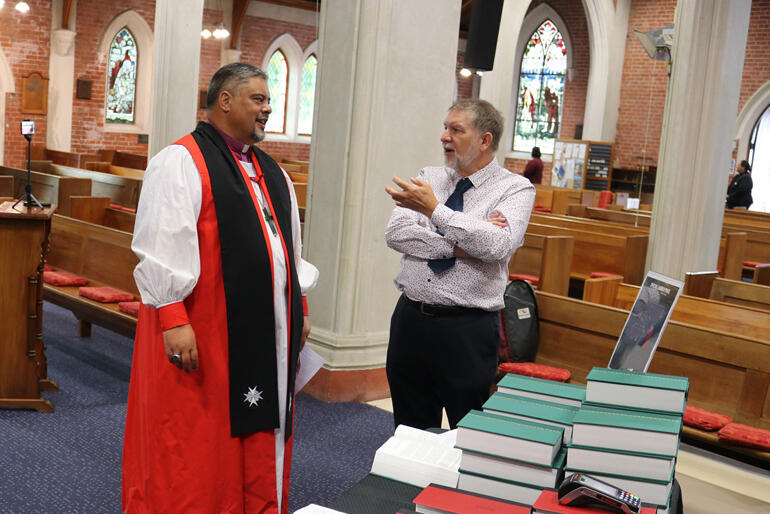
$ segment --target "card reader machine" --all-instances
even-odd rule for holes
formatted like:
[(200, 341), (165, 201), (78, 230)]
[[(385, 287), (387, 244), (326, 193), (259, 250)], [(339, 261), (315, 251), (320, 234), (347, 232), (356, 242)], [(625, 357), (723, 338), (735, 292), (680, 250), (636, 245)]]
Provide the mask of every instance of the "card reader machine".
[(641, 510), (641, 502), (639, 497), (612, 485), (582, 473), (575, 473), (564, 479), (558, 490), (558, 499), (560, 504), (570, 506), (601, 507), (616, 512), (627, 514), (639, 514)]

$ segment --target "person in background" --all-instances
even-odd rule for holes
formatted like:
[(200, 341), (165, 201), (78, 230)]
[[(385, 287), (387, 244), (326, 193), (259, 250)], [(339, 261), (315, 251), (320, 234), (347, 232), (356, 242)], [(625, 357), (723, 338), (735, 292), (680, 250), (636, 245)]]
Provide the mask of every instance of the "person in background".
[(531, 154), (533, 158), (528, 162), (525, 168), (524, 173), (525, 178), (529, 179), (532, 184), (540, 184), (542, 180), (543, 164), (542, 160), (540, 160), (541, 154), (539, 147), (535, 146), (532, 150)]
[(534, 202), (535, 189), (527, 180), (502, 168), (495, 157), (503, 127), (503, 117), (490, 103), (482, 100), (461, 100), (450, 106), (441, 139), (446, 166), (427, 167), (408, 182), (397, 177), (392, 178), (397, 187), (385, 187), (396, 205), (386, 229), (386, 245), (402, 254), (400, 271), (393, 281), (402, 294), (392, 315), (386, 369), (394, 410), (394, 423), (422, 429), (441, 426), (443, 407), (452, 428), (472, 409), (480, 409), (486, 399), (497, 372), (500, 337), (499, 311), (504, 307), (503, 297), (508, 278), (508, 263), (512, 254), (522, 243)]
[(748, 208), (753, 202), (751, 194), (753, 183), (750, 173), (751, 167), (747, 160), (742, 160), (739, 164), (736, 172), (733, 176), (728, 188), (726, 196), (726, 207), (730, 209), (737, 207), (743, 207)]

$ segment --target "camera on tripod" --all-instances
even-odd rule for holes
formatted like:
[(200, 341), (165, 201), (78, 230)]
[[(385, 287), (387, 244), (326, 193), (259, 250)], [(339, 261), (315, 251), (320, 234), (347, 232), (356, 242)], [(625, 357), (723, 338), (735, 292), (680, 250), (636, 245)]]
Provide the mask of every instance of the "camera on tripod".
[(32, 120), (22, 120), (20, 128), (22, 135), (27, 136), (32, 136), (35, 132), (35, 122)]

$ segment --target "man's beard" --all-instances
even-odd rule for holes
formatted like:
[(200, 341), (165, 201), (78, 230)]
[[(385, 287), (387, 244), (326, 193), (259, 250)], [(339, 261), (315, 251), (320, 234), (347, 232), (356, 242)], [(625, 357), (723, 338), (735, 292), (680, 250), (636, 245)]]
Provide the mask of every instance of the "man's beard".
[(255, 143), (259, 143), (265, 139), (265, 132), (263, 131), (258, 132), (254, 129), (250, 135), (251, 140)]
[(468, 148), (464, 155), (457, 154), (456, 148), (454, 152), (454, 158), (446, 161), (446, 165), (456, 171), (466, 168), (471, 163), (481, 155), (481, 149), (475, 144)]

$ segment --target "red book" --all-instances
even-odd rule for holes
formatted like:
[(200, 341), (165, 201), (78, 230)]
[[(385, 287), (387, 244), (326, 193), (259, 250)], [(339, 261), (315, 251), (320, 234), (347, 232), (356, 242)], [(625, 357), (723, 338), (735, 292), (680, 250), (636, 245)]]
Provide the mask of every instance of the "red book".
[[(608, 510), (583, 507), (572, 507), (559, 504), (557, 491), (548, 490), (544, 490), (533, 506), (533, 513), (556, 514), (608, 514)], [(641, 514), (656, 514), (656, 509), (649, 507), (642, 507)]]
[(413, 501), (417, 506), (417, 512), (425, 513), (472, 514), (530, 514), (531, 506), (500, 499), (480, 495), (456, 489), (430, 484)]

